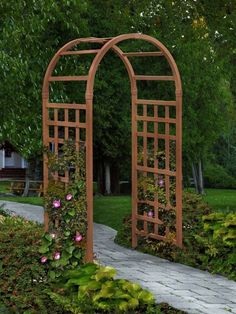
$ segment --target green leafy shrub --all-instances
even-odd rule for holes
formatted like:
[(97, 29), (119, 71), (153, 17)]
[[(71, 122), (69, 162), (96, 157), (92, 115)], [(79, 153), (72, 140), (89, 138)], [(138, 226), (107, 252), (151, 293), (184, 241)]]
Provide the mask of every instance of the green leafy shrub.
[(78, 269), (64, 272), (59, 282), (56, 283), (55, 292), (48, 292), (53, 301), (72, 313), (122, 313), (137, 309), (145, 311), (148, 305), (154, 305), (154, 298), (152, 294), (146, 290), (143, 290), (139, 285), (123, 279), (114, 279), (116, 272), (114, 268), (95, 265), (97, 264), (87, 264)]
[(81, 266), (79, 269), (65, 271), (61, 277), (54, 283), (54, 288), (51, 290), (47, 290), (47, 292), (55, 303), (69, 313), (80, 314), (96, 314), (103, 313), (116, 314), (120, 313), (133, 314), (160, 314), (164, 313), (175, 314), (173, 313), (184, 314), (185, 312), (173, 308), (166, 303), (156, 304), (153, 295), (148, 291), (143, 289), (137, 284), (124, 279), (114, 279), (116, 272), (115, 268), (101, 266), (92, 263)]
[(207, 165), (205, 170), (204, 173), (204, 183), (206, 187), (219, 188), (236, 188), (236, 182), (235, 178), (230, 175), (222, 166), (215, 164), (210, 164), (208, 165)]
[(199, 234), (195, 234), (196, 241), (201, 248), (199, 257), (205, 269), (212, 270), (215, 272), (222, 273), (228, 275), (231, 279), (236, 279), (236, 214), (234, 213), (227, 214), (227, 213), (218, 212), (202, 217), (202, 220), (204, 224), (203, 230)]
[(59, 307), (52, 303), (47, 294), (43, 292), (47, 284), (46, 281), (46, 274), (44, 268), (39, 262), (38, 250), (40, 245), (40, 238), (43, 232), (42, 227), (39, 225), (17, 217), (6, 217), (0, 221), (0, 313), (38, 313), (42, 314), (51, 313), (62, 313)]
[[(203, 269), (212, 272), (220, 273), (234, 279), (236, 278), (236, 260), (235, 245), (236, 241), (235, 236), (235, 224), (236, 214), (212, 213), (212, 209), (203, 201), (201, 196), (194, 193), (184, 192), (183, 195), (183, 248), (181, 249), (172, 244), (172, 239), (171, 235), (166, 241), (159, 241), (146, 238), (140, 238), (138, 244), (138, 249), (144, 252), (162, 257), (167, 259)], [(124, 219), (123, 227), (118, 232), (115, 241), (119, 244), (130, 247), (131, 245), (131, 217), (129, 216)]]

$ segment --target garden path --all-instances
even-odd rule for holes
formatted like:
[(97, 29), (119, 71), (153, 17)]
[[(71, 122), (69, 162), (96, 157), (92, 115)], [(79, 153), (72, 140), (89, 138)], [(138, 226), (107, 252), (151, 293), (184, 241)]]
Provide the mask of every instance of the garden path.
[[(152, 291), (158, 302), (165, 302), (179, 309), (185, 310), (187, 313), (196, 314), (223, 314), (232, 313), (236, 314), (236, 282), (227, 279), (222, 276), (209, 274), (208, 272), (203, 271), (180, 264), (170, 262), (166, 260), (132, 250), (124, 248), (114, 243), (114, 238), (117, 232), (109, 227), (99, 224), (94, 224), (94, 250), (99, 261), (103, 264), (112, 266), (116, 268), (118, 272), (118, 276), (138, 282), (144, 287)], [(15, 214), (23, 216), (27, 219), (36, 221), (43, 222), (43, 208), (39, 206), (35, 206), (5, 201), (0, 201), (0, 207), (3, 202), (6, 208), (15, 212)]]

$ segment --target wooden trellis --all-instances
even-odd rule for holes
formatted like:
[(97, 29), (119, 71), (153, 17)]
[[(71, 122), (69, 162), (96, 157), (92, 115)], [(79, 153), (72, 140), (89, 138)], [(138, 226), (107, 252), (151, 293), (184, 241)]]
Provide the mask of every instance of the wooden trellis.
[[(132, 119), (132, 246), (136, 248), (138, 236), (148, 237), (160, 240), (166, 240), (171, 233), (173, 242), (181, 248), (182, 242), (182, 94), (181, 81), (177, 66), (171, 54), (163, 44), (154, 38), (144, 34), (126, 34), (111, 38), (82, 38), (71, 41), (62, 47), (53, 57), (47, 69), (44, 79), (42, 95), (43, 101), (43, 142), (45, 146), (50, 147), (57, 154), (64, 142), (70, 139), (71, 133), (79, 151), (81, 141), (85, 141), (86, 159), (87, 217), (88, 221), (87, 240), (87, 260), (91, 261), (93, 257), (93, 94), (95, 74), (101, 61), (106, 53), (111, 49), (118, 55), (123, 62), (127, 70), (131, 85)], [(50, 83), (55, 82), (70, 82), (73, 81), (86, 81), (85, 103), (68, 103), (50, 102)], [(60, 58), (71, 55), (80, 57), (82, 55), (94, 55), (88, 74), (79, 76), (54, 76), (53, 72), (57, 65)], [(168, 100), (156, 99), (139, 99), (138, 94), (137, 81), (157, 81), (174, 82), (175, 88), (175, 99)], [(135, 75), (130, 59), (141, 57), (165, 58), (171, 69), (171, 75)], [(145, 51), (123, 52), (117, 44), (128, 40), (146, 41), (157, 48), (153, 51)], [(44, 161), (44, 188), (46, 192), (49, 177), (46, 155)], [(55, 173), (54, 179), (69, 182), (69, 172), (62, 173)], [(80, 44), (100, 44), (100, 49), (79, 50)], [(165, 222), (165, 216), (172, 216), (173, 220), (172, 226)], [(48, 226), (48, 215), (46, 211), (45, 216), (46, 230)], [(69, 117), (73, 110), (74, 120)], [(63, 113), (59, 118), (59, 111)]]

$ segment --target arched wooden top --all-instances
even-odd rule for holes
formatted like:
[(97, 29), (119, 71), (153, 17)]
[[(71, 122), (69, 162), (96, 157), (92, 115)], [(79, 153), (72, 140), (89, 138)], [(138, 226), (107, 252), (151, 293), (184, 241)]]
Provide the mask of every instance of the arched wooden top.
[[(106, 53), (113, 47), (119, 43), (123, 41), (132, 39), (143, 40), (149, 42), (159, 49), (160, 51), (167, 60), (171, 68), (176, 86), (176, 94), (181, 95), (182, 91), (181, 78), (176, 64), (174, 59), (169, 51), (161, 42), (154, 38), (150, 36), (137, 33), (132, 34), (126, 34), (115, 37), (108, 41), (101, 49), (94, 59), (89, 72), (89, 76), (86, 93), (86, 98), (90, 98), (93, 93), (94, 81), (96, 73), (98, 66)], [(128, 59), (127, 56), (128, 54), (123, 53), (120, 48), (121, 53), (120, 56), (124, 63), (127, 63)], [(132, 66), (131, 64), (130, 62), (130, 66)], [(135, 76), (134, 72), (133, 73)]]
[[(154, 38), (150, 36), (139, 33), (134, 33), (132, 34), (126, 34), (111, 38), (97, 38), (93, 37), (76, 39), (69, 42), (59, 49), (53, 57), (50, 62), (44, 77), (42, 93), (43, 99), (47, 99), (49, 95), (49, 83), (51, 75), (59, 60), (61, 56), (65, 55), (80, 54), (86, 54), (95, 53), (96, 55), (90, 67), (88, 76), (82, 80), (87, 80), (86, 99), (90, 99), (93, 98), (93, 93), (94, 81), (96, 73), (98, 66), (106, 53), (111, 49), (120, 57), (127, 69), (131, 84), (131, 93), (134, 94), (137, 92), (135, 74), (131, 63), (128, 58), (129, 53), (125, 53), (116, 45), (123, 41), (135, 39), (138, 40), (142, 40), (151, 43), (160, 50), (156, 52), (156, 55), (163, 55), (168, 62), (171, 68), (173, 75), (173, 80), (175, 81), (176, 91), (176, 95), (181, 96), (182, 94), (182, 89), (180, 75), (176, 64), (174, 59), (169, 51), (161, 42)], [(100, 49), (76, 51), (71, 51), (70, 49), (81, 43), (97, 43), (103, 45)], [(136, 53), (137, 56), (140, 53)], [(150, 55), (154, 55), (152, 52)], [(151, 76), (149, 79), (152, 80)], [(148, 56), (148, 53), (145, 55)]]

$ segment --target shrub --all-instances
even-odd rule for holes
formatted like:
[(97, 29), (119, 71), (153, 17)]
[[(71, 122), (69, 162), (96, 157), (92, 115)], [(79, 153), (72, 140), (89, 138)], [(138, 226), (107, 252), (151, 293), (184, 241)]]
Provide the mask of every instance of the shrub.
[(61, 277), (57, 281), (54, 285), (54, 289), (47, 291), (53, 301), (62, 307), (66, 311), (76, 314), (80, 313), (93, 314), (98, 313), (116, 314), (120, 313), (133, 314), (162, 314), (166, 313), (171, 314), (184, 314), (185, 312), (173, 308), (167, 304), (164, 303), (160, 304), (155, 303), (153, 295), (148, 291), (143, 289), (137, 284), (124, 279), (114, 279), (116, 272), (114, 268), (101, 266), (94, 264), (87, 264), (78, 269), (65, 271)]
[(152, 294), (146, 290), (143, 290), (139, 285), (123, 279), (114, 279), (116, 272), (114, 268), (101, 266), (94, 264), (87, 264), (78, 269), (64, 272), (63, 275), (56, 284), (54, 292), (50, 291), (48, 292), (53, 301), (72, 313), (84, 313), (88, 314), (99, 313), (127, 313), (131, 310), (139, 309), (141, 313), (145, 313), (148, 306), (152, 306), (154, 303), (154, 298)]
[(51, 313), (62, 313), (59, 307), (55, 306), (47, 295), (43, 291), (46, 284), (46, 273), (41, 264), (40, 266), (38, 251), (40, 243), (40, 238), (43, 232), (40, 225), (15, 217), (6, 217), (0, 221), (0, 309), (6, 308), (4, 313), (38, 313), (42, 314)]
[(236, 182), (235, 178), (230, 175), (222, 166), (215, 164), (214, 165), (210, 164), (211, 165), (207, 165), (206, 168), (204, 172), (204, 183), (206, 187), (219, 188), (236, 188)]
[(232, 279), (236, 279), (236, 214), (234, 213), (227, 214), (227, 213), (218, 212), (202, 217), (202, 221), (204, 222), (204, 227), (200, 234), (195, 234), (196, 241), (201, 248), (202, 249), (199, 253), (199, 258), (206, 269), (216, 272), (225, 274)]

